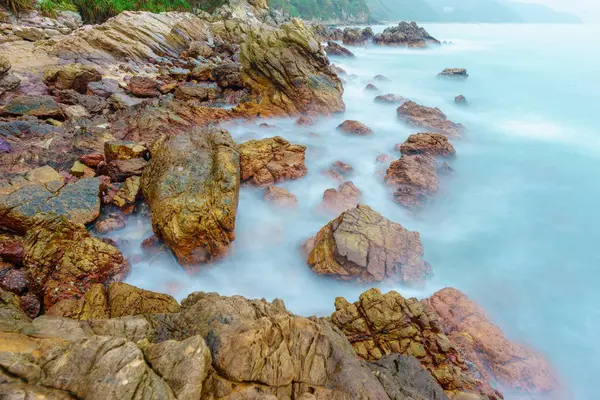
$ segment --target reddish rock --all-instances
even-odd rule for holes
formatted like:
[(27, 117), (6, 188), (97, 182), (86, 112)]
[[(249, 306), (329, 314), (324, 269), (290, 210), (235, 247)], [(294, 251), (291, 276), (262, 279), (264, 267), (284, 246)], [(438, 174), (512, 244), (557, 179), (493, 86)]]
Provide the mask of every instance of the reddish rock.
[(163, 243), (154, 235), (147, 238), (142, 241), (141, 247), (146, 254), (154, 256), (167, 251), (168, 250), (167, 246)]
[(438, 108), (433, 108), (420, 105), (412, 101), (407, 101), (400, 106), (397, 110), (398, 118), (409, 125), (441, 133), (452, 138), (457, 138), (461, 137), (464, 131), (464, 127), (460, 124), (455, 123), (447, 119), (446, 115)]
[(415, 155), (420, 154), (443, 157), (450, 157), (455, 155), (455, 149), (446, 136), (436, 133), (418, 133), (409, 136), (405, 142), (399, 146), (400, 152), (404, 155)]
[(128, 86), (130, 93), (137, 97), (148, 98), (152, 97), (156, 97), (160, 95), (158, 88), (159, 85), (155, 79), (148, 77), (138, 76), (134, 76), (128, 81)]
[(421, 284), (431, 272), (430, 264), (422, 259), (423, 253), (419, 233), (406, 230), (401, 225), (388, 220), (367, 206), (360, 204), (358, 206), (343, 213), (320, 230), (315, 237), (309, 253), (308, 263), (314, 272), (321, 275), (328, 275), (343, 280), (355, 280), (365, 282), (379, 282), (389, 280), (406, 284)]
[(100, 221), (95, 224), (95, 228), (98, 233), (102, 234), (121, 229), (125, 228), (126, 224), (126, 219), (124, 215), (120, 213), (110, 213), (107, 217)]
[(296, 120), (296, 124), (302, 126), (310, 126), (314, 125), (314, 122), (312, 118), (308, 116), (301, 116)]
[(370, 83), (363, 89), (366, 91), (379, 91), (379, 88), (378, 88), (374, 85)]
[(100, 174), (109, 176), (112, 182), (123, 182), (128, 178), (134, 176), (141, 176), (144, 169), (147, 163), (143, 158), (134, 158), (127, 160), (115, 160), (108, 162), (110, 163), (100, 165), (97, 172)]
[(397, 104), (402, 103), (407, 100), (404, 97), (393, 94), (386, 94), (384, 95), (380, 95), (375, 97), (374, 101), (380, 103), (393, 104)]
[(306, 175), (307, 171), (305, 164), (305, 154), (306, 146), (293, 144), (280, 137), (276, 137), (259, 140), (253, 140), (243, 143), (239, 146), (240, 158), (241, 178), (242, 182), (249, 183), (258, 186), (268, 186), (285, 180), (301, 178)]
[(381, 153), (383, 154), (378, 155), (377, 159), (376, 157), (376, 162), (382, 164), (389, 164), (393, 159), (394, 158), (390, 155), (385, 153)]
[(345, 133), (355, 135), (369, 135), (373, 133), (371, 129), (362, 123), (358, 121), (352, 120), (346, 120), (337, 127), (336, 129)]
[(337, 215), (345, 211), (356, 207), (360, 201), (362, 193), (350, 180), (340, 185), (337, 189), (331, 188), (325, 190), (321, 204), (321, 208), (333, 214)]
[(287, 189), (275, 186), (268, 186), (264, 193), (264, 199), (268, 202), (275, 205), (285, 208), (296, 208), (298, 204), (297, 197)]
[(349, 164), (345, 163), (341, 161), (337, 161), (332, 164), (330, 168), (323, 173), (327, 176), (335, 180), (342, 181), (348, 177), (353, 171), (353, 167)]
[(0, 233), (0, 259), (16, 265), (22, 265), (23, 249), (23, 239), (20, 237), (15, 235), (7, 234)]
[(41, 309), (41, 304), (40, 300), (37, 296), (32, 293), (28, 293), (20, 298), (20, 306), (27, 316), (31, 318), (35, 318), (40, 313)]
[(415, 209), (422, 205), (429, 197), (433, 196), (437, 193), (439, 181), (436, 170), (436, 163), (434, 158), (426, 155), (415, 155), (413, 156), (403, 156), (398, 160), (391, 163), (386, 171), (385, 180), (387, 184), (396, 188), (394, 193), (395, 201), (410, 209)]
[(14, 268), (6, 273), (4, 277), (0, 283), (0, 287), (3, 289), (16, 294), (22, 294), (26, 291), (27, 287), (26, 271), (23, 269), (18, 269)]
[(92, 154), (88, 154), (82, 155), (78, 157), (78, 161), (91, 168), (96, 169), (100, 163), (104, 161), (104, 155), (99, 153), (90, 153)]
[(463, 358), (474, 364), (482, 375), (482, 380), (488, 380), (492, 383), (523, 393), (549, 393), (559, 389), (559, 381), (555, 372), (547, 359), (536, 351), (511, 341), (506, 338), (498, 327), (490, 322), (484, 310), (460, 291), (452, 288), (446, 288), (437, 292), (432, 296), (421, 301), (427, 308), (436, 313), (441, 323), (444, 327), (444, 332), (459, 350)]

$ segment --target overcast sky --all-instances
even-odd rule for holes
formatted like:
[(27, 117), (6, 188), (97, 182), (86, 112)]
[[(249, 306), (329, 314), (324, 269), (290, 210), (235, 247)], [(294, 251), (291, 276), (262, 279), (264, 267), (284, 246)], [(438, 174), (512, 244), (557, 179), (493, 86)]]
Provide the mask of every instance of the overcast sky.
[(578, 14), (585, 21), (600, 21), (600, 0), (512, 0), (515, 1), (542, 3), (547, 5), (557, 10), (568, 11)]

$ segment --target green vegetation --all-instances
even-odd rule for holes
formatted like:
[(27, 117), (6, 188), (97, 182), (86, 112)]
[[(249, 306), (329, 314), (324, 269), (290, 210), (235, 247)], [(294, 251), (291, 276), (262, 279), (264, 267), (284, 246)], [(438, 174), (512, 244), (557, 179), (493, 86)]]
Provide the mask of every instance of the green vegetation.
[(177, 10), (180, 11), (187, 11), (191, 9), (190, 4), (184, 0), (65, 0), (73, 3), (82, 16), (83, 20), (89, 22), (101, 22), (124, 11), (133, 10), (141, 11), (160, 12)]
[(334, 19), (341, 20), (350, 20), (359, 19), (364, 20), (368, 17), (369, 11), (364, 0), (269, 0), (270, 7), (288, 14), (294, 17), (300, 17), (315, 20), (330, 20)]
[(35, 4), (35, 0), (1, 0), (0, 3), (4, 4), (15, 14), (21, 11), (32, 9)]
[(40, 12), (41, 10), (42, 15), (50, 17), (56, 17), (57, 12), (62, 11), (78, 11), (76, 6), (69, 0), (42, 0), (39, 4)]

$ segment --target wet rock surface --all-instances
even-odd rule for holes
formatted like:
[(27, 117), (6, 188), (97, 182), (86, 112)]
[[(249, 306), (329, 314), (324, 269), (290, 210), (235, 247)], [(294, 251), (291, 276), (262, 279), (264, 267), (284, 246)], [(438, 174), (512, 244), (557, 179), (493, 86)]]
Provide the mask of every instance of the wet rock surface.
[(418, 48), (423, 48), (432, 45), (438, 45), (441, 43), (429, 34), (424, 28), (420, 27), (414, 22), (409, 22), (401, 21), (398, 26), (386, 28), (382, 33), (376, 34), (373, 38), (373, 43), (380, 45), (395, 46), (404, 46)]
[(388, 280), (409, 284), (420, 284), (431, 271), (430, 265), (422, 259), (423, 250), (418, 233), (406, 230), (401, 225), (388, 220), (367, 206), (361, 204), (343, 213), (320, 230), (314, 238), (307, 262), (314, 272), (321, 275), (328, 275), (343, 280), (356, 280), (364, 282), (379, 282)]
[(464, 131), (464, 127), (460, 124), (455, 123), (447, 119), (446, 115), (439, 108), (433, 108), (420, 105), (412, 101), (407, 101), (400, 106), (397, 110), (398, 118), (409, 125), (414, 127), (423, 128), (444, 134), (445, 135), (452, 138), (457, 138), (461, 137)]
[(385, 183), (395, 188), (394, 197), (397, 202), (403, 206), (413, 210), (419, 208), (431, 198), (437, 194), (439, 187), (439, 180), (436, 168), (436, 161), (432, 156), (426, 155), (413, 155), (411, 156), (403, 156), (398, 160), (392, 162), (386, 170), (385, 179)]

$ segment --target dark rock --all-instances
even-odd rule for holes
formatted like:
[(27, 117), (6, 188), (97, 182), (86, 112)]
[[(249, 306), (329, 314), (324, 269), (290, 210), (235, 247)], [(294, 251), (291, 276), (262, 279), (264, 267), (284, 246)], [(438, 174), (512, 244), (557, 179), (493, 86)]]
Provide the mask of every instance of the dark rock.
[(22, 264), (23, 240), (21, 237), (14, 235), (4, 233), (0, 233), (0, 259), (8, 262), (18, 266)]
[(439, 77), (462, 78), (466, 78), (469, 76), (466, 69), (462, 68), (447, 68), (438, 74)]
[(14, 268), (6, 273), (4, 277), (0, 283), (0, 287), (5, 290), (20, 295), (26, 291), (27, 287), (26, 271), (23, 269), (18, 269)]
[(144, 169), (147, 163), (143, 158), (134, 158), (127, 160), (114, 160), (102, 165), (98, 166), (98, 174), (109, 176), (112, 182), (123, 182), (128, 178), (134, 176), (141, 176)]
[(20, 298), (20, 307), (26, 315), (30, 318), (34, 318), (40, 313), (41, 309), (41, 303), (39, 297), (32, 293), (28, 293)]
[(465, 96), (461, 95), (459, 95), (455, 97), (455, 103), (461, 105), (467, 105), (468, 103), (468, 102)]
[(379, 33), (373, 37), (373, 42), (378, 45), (397, 46), (404, 46), (422, 48), (427, 47), (428, 44), (441, 44), (438, 40), (432, 37), (424, 28), (420, 27), (414, 22), (410, 22), (401, 21), (398, 26), (387, 28), (381, 33)]
[(327, 45), (324, 49), (324, 50), (328, 56), (335, 56), (354, 57), (354, 54), (349, 50), (344, 47), (333, 41), (329, 41), (328, 40)]
[(0, 135), (0, 154), (7, 154), (11, 153), (12, 149), (11, 145), (2, 137)]
[(369, 135), (373, 133), (371, 129), (362, 123), (358, 121), (352, 120), (346, 120), (339, 125), (336, 129), (345, 133), (349, 134), (362, 136), (365, 135)]
[(212, 69), (211, 74), (212, 77), (219, 87), (224, 88), (243, 89), (244, 85), (240, 70), (240, 65), (236, 63), (229, 63), (225, 64), (219, 65)]
[(379, 91), (379, 89), (374, 85), (370, 83), (363, 89), (366, 91)]

